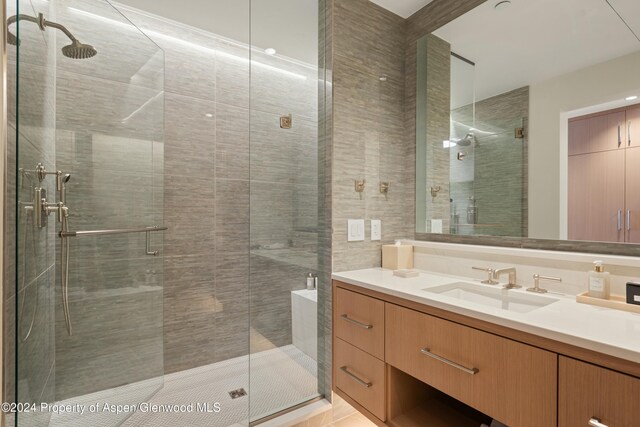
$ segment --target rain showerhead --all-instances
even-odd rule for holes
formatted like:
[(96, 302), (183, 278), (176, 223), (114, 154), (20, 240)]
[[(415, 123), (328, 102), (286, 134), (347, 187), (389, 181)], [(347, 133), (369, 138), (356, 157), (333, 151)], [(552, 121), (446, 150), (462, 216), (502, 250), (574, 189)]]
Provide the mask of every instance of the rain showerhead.
[(465, 137), (457, 142), (457, 145), (465, 147), (474, 144), (474, 146), (478, 144), (478, 143), (477, 139), (473, 133), (467, 133)]
[[(53, 22), (47, 21), (44, 17), (42, 13), (40, 13), (37, 18), (27, 15), (21, 14), (10, 17), (7, 21), (7, 26), (11, 25), (19, 20), (23, 20), (36, 23), (43, 32), (48, 27), (56, 28), (61, 31), (70, 39), (72, 43), (62, 48), (62, 52), (64, 56), (73, 59), (85, 59), (90, 58), (96, 55), (97, 51), (93, 46), (79, 42), (70, 32), (67, 28), (60, 24)], [(10, 32), (7, 32), (7, 44), (19, 46), (20, 41), (15, 35)]]
[(87, 59), (92, 57), (96, 55), (97, 51), (94, 47), (88, 44), (84, 44), (79, 42), (78, 40), (74, 40), (71, 44), (63, 47), (62, 50), (63, 55), (69, 58), (74, 59)]

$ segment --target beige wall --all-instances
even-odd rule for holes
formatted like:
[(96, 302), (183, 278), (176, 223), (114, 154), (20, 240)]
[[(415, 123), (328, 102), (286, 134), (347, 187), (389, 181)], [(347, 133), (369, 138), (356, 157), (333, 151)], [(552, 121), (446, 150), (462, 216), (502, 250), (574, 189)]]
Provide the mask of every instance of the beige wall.
[(545, 239), (567, 239), (567, 171), (568, 155), (567, 140), (568, 136), (567, 119), (571, 111), (609, 102), (623, 99), (627, 96), (640, 93), (640, 52), (622, 57), (555, 78), (544, 82), (530, 85), (529, 197), (529, 237)]

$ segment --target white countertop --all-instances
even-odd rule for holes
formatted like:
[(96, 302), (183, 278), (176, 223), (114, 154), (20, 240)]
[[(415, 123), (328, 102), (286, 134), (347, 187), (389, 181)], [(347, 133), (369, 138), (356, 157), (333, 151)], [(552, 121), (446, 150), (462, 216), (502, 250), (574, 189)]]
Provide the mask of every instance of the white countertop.
[[(334, 273), (332, 278), (343, 282), (452, 312), (573, 345), (634, 362), (640, 363), (640, 314), (621, 311), (577, 303), (574, 296), (569, 296), (553, 293), (544, 294), (544, 297), (558, 299), (553, 303), (526, 313), (520, 313), (489, 307), (426, 291), (425, 289), (455, 282), (473, 283), (483, 287), (489, 287), (474, 279), (437, 273), (421, 272), (417, 278), (401, 278), (393, 275), (393, 271), (380, 268), (373, 268), (346, 272)], [(532, 294), (521, 289), (515, 289), (504, 292)]]

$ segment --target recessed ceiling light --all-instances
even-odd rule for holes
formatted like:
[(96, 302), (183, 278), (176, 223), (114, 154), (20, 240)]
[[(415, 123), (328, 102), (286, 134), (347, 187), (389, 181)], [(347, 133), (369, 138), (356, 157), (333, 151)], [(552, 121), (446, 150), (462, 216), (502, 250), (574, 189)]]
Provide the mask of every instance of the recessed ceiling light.
[(205, 117), (210, 118), (214, 117), (212, 116), (214, 115), (210, 113), (206, 113), (205, 116)]
[(494, 7), (497, 10), (501, 10), (505, 9), (511, 5), (511, 1), (509, 0), (503, 0), (498, 2), (497, 2)]
[(266, 54), (269, 55), (275, 55), (277, 53), (276, 49), (272, 48), (266, 48), (265, 51)]
[(630, 96), (626, 98), (626, 101), (632, 101), (638, 99), (638, 96)]

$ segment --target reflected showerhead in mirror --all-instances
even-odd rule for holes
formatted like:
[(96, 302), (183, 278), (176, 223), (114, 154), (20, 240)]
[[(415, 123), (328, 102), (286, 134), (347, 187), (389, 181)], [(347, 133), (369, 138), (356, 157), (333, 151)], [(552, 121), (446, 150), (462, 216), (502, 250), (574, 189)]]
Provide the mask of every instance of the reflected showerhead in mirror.
[(476, 136), (472, 133), (467, 133), (465, 137), (457, 142), (457, 145), (465, 147), (473, 145), (477, 147), (478, 143)]
[[(62, 48), (62, 52), (64, 56), (73, 59), (85, 59), (94, 57), (97, 53), (97, 50), (92, 46), (88, 44), (84, 44), (78, 41), (65, 26), (54, 22), (47, 21), (41, 12), (37, 17), (21, 14), (10, 17), (7, 21), (7, 27), (20, 20), (36, 23), (43, 32), (48, 27), (56, 28), (61, 31), (70, 39), (72, 43)], [(20, 42), (19, 38), (15, 35), (8, 31), (7, 32), (7, 43), (11, 45), (19, 46)]]

